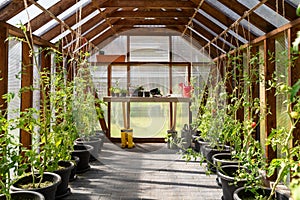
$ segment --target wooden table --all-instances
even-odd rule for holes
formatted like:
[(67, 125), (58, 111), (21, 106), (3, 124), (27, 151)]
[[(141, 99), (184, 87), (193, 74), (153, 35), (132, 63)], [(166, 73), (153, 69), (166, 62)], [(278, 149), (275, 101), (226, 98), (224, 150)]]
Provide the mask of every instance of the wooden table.
[(112, 102), (121, 102), (122, 104), (123, 117), (124, 123), (124, 128), (129, 130), (130, 126), (130, 103), (133, 102), (137, 102), (144, 103), (142, 102), (161, 103), (170, 103), (170, 130), (175, 130), (176, 126), (176, 121), (177, 103), (185, 102), (190, 104), (191, 100), (190, 98), (180, 97), (113, 97), (109, 96), (102, 99), (104, 100), (102, 101), (111, 103)]

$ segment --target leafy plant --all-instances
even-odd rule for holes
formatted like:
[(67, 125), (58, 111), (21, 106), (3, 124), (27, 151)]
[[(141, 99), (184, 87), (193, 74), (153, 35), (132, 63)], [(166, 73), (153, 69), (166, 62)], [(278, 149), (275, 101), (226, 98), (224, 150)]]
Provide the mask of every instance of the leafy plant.
[[(17, 177), (24, 173), (27, 165), (23, 165), (23, 157), (19, 153), (21, 146), (18, 141), (13, 132), (16, 128), (15, 119), (13, 118), (8, 119), (8, 109), (0, 111), (0, 156), (1, 154), (0, 161), (0, 193), (5, 195), (7, 200), (11, 200), (10, 191), (10, 186), (14, 183), (15, 177)], [(15, 93), (7, 93), (2, 97), (8, 105), (15, 96)], [(4, 107), (0, 104), (0, 108)]]

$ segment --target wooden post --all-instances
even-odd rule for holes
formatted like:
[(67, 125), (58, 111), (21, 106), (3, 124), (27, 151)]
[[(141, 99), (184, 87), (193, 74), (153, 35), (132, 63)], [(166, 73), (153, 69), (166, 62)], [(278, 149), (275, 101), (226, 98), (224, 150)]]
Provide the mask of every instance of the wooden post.
[[(22, 42), (22, 69), (21, 82), (21, 86), (22, 88), (27, 87), (29, 87), (33, 85), (33, 58), (29, 55), (30, 53), (30, 48), (26, 42)], [(27, 90), (21, 93), (21, 111), (24, 111), (29, 108), (32, 108), (33, 104), (33, 93), (31, 90)], [(30, 149), (31, 147), (31, 143), (32, 139), (31, 134), (23, 130), (21, 130), (20, 139), (21, 144), (26, 148)]]
[[(265, 118), (265, 127), (264, 132), (260, 133), (265, 135), (265, 139), (266, 138), (270, 135), (273, 128), (276, 128), (276, 105), (275, 88), (270, 89), (266, 88), (265, 89), (264, 93), (265, 99), (265, 103), (271, 114), (268, 114)], [(276, 69), (276, 63), (271, 59), (270, 58), (270, 53), (275, 53), (275, 39), (271, 38), (268, 38), (264, 40), (264, 69), (265, 83), (266, 87), (268, 87), (267, 82), (272, 79), (273, 74)], [(266, 155), (267, 163), (270, 163), (273, 159), (277, 157), (277, 152), (272, 149), (271, 145), (266, 145)], [(274, 175), (269, 179), (271, 180), (275, 180), (277, 175), (275, 172)]]
[(5, 101), (2, 97), (5, 93), (6, 95), (8, 91), (8, 42), (5, 42), (8, 36), (8, 30), (6, 27), (2, 26), (0, 26), (0, 68), (0, 110), (5, 110), (7, 109), (7, 105)]
[[(249, 98), (251, 98), (252, 102), (255, 98), (259, 98), (259, 64), (257, 63), (252, 64), (248, 63), (248, 71), (250, 78), (251, 82), (251, 86), (249, 88)], [(252, 47), (248, 50), (250, 51), (249, 54), (250, 54), (248, 58), (250, 59), (257, 55), (258, 49), (257, 47)], [(259, 127), (258, 125), (257, 127), (254, 134), (253, 132), (253, 136), (256, 140), (260, 140), (260, 136)], [(254, 110), (251, 114), (254, 122), (257, 122), (259, 117), (258, 115)], [(250, 60), (247, 61), (250, 62)], [(251, 111), (250, 109), (249, 112)]]

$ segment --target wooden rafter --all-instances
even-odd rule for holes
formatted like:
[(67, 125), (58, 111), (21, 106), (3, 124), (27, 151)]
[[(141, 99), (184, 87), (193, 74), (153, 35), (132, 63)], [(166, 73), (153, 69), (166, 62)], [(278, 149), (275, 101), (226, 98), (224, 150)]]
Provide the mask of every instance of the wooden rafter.
[(165, 8), (174, 9), (179, 8), (184, 9), (189, 8), (193, 8), (193, 3), (189, 1), (184, 1), (164, 0), (139, 0), (140, 1), (133, 0), (119, 1), (111, 0), (110, 0), (102, 3), (98, 3), (97, 1), (97, 5), (102, 8), (134, 8), (132, 9), (137, 8), (156, 9)]
[[(73, 5), (76, 4), (77, 0), (69, 0), (67, 1), (60, 1), (48, 9), (48, 11), (52, 13), (53, 15), (57, 16), (59, 15)], [(30, 21), (30, 23), (32, 31), (34, 31), (36, 30), (53, 19), (50, 15), (44, 12), (42, 13)]]

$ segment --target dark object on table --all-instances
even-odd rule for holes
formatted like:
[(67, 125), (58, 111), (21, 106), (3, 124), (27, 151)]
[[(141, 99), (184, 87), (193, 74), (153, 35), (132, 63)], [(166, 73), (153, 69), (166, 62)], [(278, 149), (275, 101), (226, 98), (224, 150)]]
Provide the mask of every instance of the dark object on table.
[(161, 91), (157, 88), (153, 89), (150, 90), (151, 95), (154, 95), (152, 96), (157, 95), (158, 95), (162, 96)]

